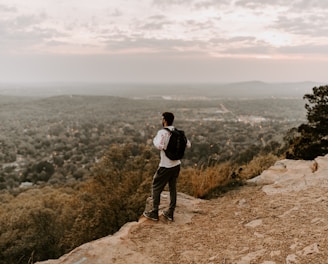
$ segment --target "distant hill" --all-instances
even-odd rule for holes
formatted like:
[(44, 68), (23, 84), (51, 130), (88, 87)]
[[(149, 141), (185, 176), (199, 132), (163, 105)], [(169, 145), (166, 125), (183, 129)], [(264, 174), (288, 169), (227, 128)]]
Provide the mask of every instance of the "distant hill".
[(304, 94), (311, 92), (312, 88), (323, 84), (312, 82), (284, 83), (268, 83), (257, 81), (249, 82), (227, 83), (209, 84), (200, 84), (196, 83), (192, 84), (142, 84), (138, 83), (134, 84), (128, 84), (120, 83), (116, 84), (110, 83), (59, 83), (15, 84), (0, 84), (0, 96), (18, 96), (41, 97), (46, 97), (62, 95), (100, 95), (126, 97), (130, 98), (151, 99), (161, 98), (179, 100), (202, 99), (206, 100), (210, 99), (245, 98), (249, 99), (254, 98), (284, 97), (302, 98)]

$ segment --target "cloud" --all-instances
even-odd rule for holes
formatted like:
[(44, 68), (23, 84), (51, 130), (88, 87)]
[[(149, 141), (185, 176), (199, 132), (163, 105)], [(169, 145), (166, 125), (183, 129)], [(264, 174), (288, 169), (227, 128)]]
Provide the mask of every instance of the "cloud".
[(160, 0), (153, 0), (152, 3), (157, 6), (164, 6), (181, 5), (192, 5), (194, 1), (195, 0), (164, 0), (166, 1)]
[(43, 22), (49, 19), (45, 13), (42, 12), (36, 15), (28, 15), (24, 14), (15, 16), (5, 19), (0, 19), (0, 39), (2, 40), (0, 43), (1, 53), (10, 52), (8, 53), (28, 52), (34, 52), (36, 47), (42, 47), (49, 39), (60, 36), (64, 35), (53, 28), (44, 26)]
[(27, 28), (31, 26), (38, 25), (42, 22), (47, 19), (47, 15), (43, 12), (37, 15), (21, 15), (12, 20), (13, 26), (13, 27), (18, 28)]
[(0, 14), (3, 13), (13, 13), (17, 12), (17, 9), (14, 7), (0, 4)]
[(116, 8), (113, 10), (110, 9), (109, 12), (109, 16), (114, 17), (119, 17), (123, 15), (123, 13), (120, 9)]
[[(326, 19), (328, 1), (316, 0), (295, 0), (291, 1), (279, 0), (172, 0), (142, 0), (138, 1), (126, 0), (95, 0), (91, 2), (84, 0), (57, 0), (32, 0), (26, 1), (14, 0), (3, 0), (5, 4), (0, 4), (0, 55), (9, 54), (64, 55), (62, 62), (71, 59), (78, 60), (78, 56), (68, 56), (74, 54), (82, 56), (99, 54), (120, 66), (121, 71), (131, 63), (136, 65), (133, 72), (135, 80), (139, 78), (135, 73), (143, 70), (138, 68), (144, 63), (150, 72), (157, 62), (169, 62), (160, 66), (163, 71), (167, 65), (175, 64), (186, 66), (185, 60), (197, 64), (199, 60), (221, 60), (229, 58), (242, 60), (261, 57), (278, 59), (283, 58), (293, 59), (326, 56), (328, 44), (328, 23)], [(49, 60), (39, 58), (40, 65), (57, 61), (53, 58)], [(103, 65), (100, 58), (90, 60), (94, 64)], [(203, 67), (189, 66), (200, 71)], [(111, 70), (116, 72), (114, 63)], [(209, 67), (215, 65), (203, 63)], [(84, 63), (89, 62), (85, 58)]]
[(118, 35), (114, 36), (105, 41), (109, 53), (114, 53), (116, 52), (129, 54), (146, 53), (151, 53), (164, 54), (168, 55), (170, 53), (176, 56), (187, 54), (186, 50), (197, 52), (201, 51), (195, 47), (202, 46), (204, 42), (200, 41), (190, 41), (179, 39), (167, 39), (145, 38), (141, 36), (135, 37), (130, 37)]
[[(188, 20), (184, 22), (184, 26), (189, 29), (187, 30), (191, 32), (197, 31), (210, 30), (212, 30), (214, 27), (215, 29), (215, 22), (212, 20), (214, 19), (207, 19), (203, 21), (192, 20)], [(214, 20), (219, 20), (218, 18)]]
[(167, 17), (163, 15), (155, 15), (148, 17), (139, 27), (138, 25), (138, 29), (143, 30), (162, 30), (166, 25), (170, 25), (174, 23), (173, 22), (167, 19)]
[(288, 8), (289, 11), (301, 10), (306, 12), (310, 9), (324, 9), (328, 8), (328, 3), (327, 1), (317, 0), (297, 0), (293, 1), (277, 0), (274, 1), (270, 0), (237, 0), (235, 3), (236, 6), (241, 6), (246, 8), (250, 8), (252, 9), (257, 8), (259, 9), (265, 7), (284, 7)]
[(281, 0), (274, 0), (276, 1), (268, 0), (237, 0), (235, 4), (237, 6), (254, 9), (255, 8), (262, 8), (268, 6), (284, 6), (289, 5), (290, 2), (289, 1)]
[(276, 29), (283, 30), (290, 33), (300, 35), (307, 35), (313, 37), (328, 37), (328, 22), (326, 22), (326, 15), (320, 13), (316, 15), (312, 14), (308, 16), (301, 15), (292, 17), (288, 16), (279, 16), (274, 26)]
[(328, 7), (328, 3), (327, 1), (317, 0), (298, 0), (293, 3), (293, 8), (305, 11), (307, 11), (310, 9), (327, 9)]

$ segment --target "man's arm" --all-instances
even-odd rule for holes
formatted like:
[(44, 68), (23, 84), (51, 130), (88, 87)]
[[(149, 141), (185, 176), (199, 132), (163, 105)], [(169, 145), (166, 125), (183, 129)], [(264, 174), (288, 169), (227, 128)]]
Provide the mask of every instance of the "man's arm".
[(162, 129), (158, 131), (156, 136), (154, 137), (153, 142), (154, 145), (157, 149), (162, 150), (163, 150), (165, 146), (166, 134), (169, 132), (165, 132), (167, 131)]
[(191, 148), (191, 143), (188, 138), (187, 143), (186, 147), (188, 148)]

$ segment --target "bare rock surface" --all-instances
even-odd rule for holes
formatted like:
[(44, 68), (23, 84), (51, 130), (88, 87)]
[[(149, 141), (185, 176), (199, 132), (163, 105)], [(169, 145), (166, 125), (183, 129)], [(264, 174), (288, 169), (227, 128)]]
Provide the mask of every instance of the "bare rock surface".
[[(159, 222), (154, 222), (141, 217), (138, 222), (127, 223), (115, 234), (85, 244), (56, 260), (50, 260), (38, 263), (49, 264), (144, 263), (222, 263), (246, 264), (259, 263), (264, 264), (293, 263), (328, 263), (328, 155), (324, 157), (319, 157), (313, 161), (303, 161), (281, 160), (257, 177), (249, 181), (249, 184), (237, 190), (231, 191), (216, 199), (206, 201), (198, 199), (179, 193), (176, 213), (174, 222), (167, 222), (161, 214)], [(162, 206), (167, 207), (169, 198), (168, 193), (163, 193)]]

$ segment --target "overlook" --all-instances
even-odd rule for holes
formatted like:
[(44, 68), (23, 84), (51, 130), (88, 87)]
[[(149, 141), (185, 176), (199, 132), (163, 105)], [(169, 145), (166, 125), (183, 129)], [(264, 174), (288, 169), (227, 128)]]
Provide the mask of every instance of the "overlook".
[[(219, 228), (216, 222), (229, 223), (229, 220), (218, 218), (220, 214), (232, 219), (237, 216), (237, 222), (231, 222), (234, 226), (253, 221), (251, 225), (259, 225), (265, 221), (256, 218), (251, 206), (245, 208), (246, 218), (238, 218), (239, 209), (229, 207), (231, 200), (234, 205), (245, 202), (241, 196), (248, 197), (247, 203), (253, 203), (253, 197), (259, 201), (266, 201), (261, 191), (248, 180), (260, 174), (284, 156), (287, 150), (289, 156), (306, 154), (313, 155), (317, 149), (325, 153), (326, 144), (321, 149), (319, 139), (326, 143), (325, 130), (318, 136), (306, 132), (315, 129), (313, 123), (301, 126), (305, 119), (304, 103), (299, 97), (227, 98), (192, 99), (194, 94), (186, 100), (155, 98), (128, 98), (112, 96), (71, 95), (45, 97), (0, 97), (2, 121), (0, 143), (2, 147), (0, 175), (0, 224), (2, 228), (0, 239), (0, 257), (6, 263), (30, 263), (50, 259), (57, 259), (86, 243), (119, 236), (129, 223), (143, 224), (151, 231), (159, 228), (139, 218), (145, 208), (146, 199), (150, 194), (151, 181), (158, 164), (159, 155), (152, 145), (152, 138), (161, 125), (161, 112), (169, 109), (175, 113), (177, 128), (185, 130), (192, 143), (192, 148), (186, 152), (178, 182), (181, 204), (175, 224), (182, 223), (193, 239), (201, 237), (200, 233), (193, 234), (189, 228), (204, 222), (204, 241), (211, 241), (206, 247), (213, 248), (213, 254), (205, 257), (215, 263), (218, 250), (214, 245), (215, 238), (210, 231)], [(308, 106), (313, 118), (326, 122), (319, 109)], [(220, 261), (226, 261), (243, 256), (238, 248), (238, 254), (229, 252)], [(294, 139), (309, 141), (314, 137), (317, 145), (301, 144), (291, 145)], [(287, 161), (275, 164), (283, 171), (289, 166)], [(234, 233), (226, 233), (222, 229), (223, 238), (237, 234), (238, 230), (234, 229)], [(309, 160), (305, 166), (324, 168), (318, 162), (309, 165)], [(183, 250), (172, 255), (172, 264)], [(192, 239), (190, 245), (195, 243), (205, 250), (205, 246)], [(310, 186), (312, 181), (307, 178), (301, 179)], [(188, 252), (185, 257), (178, 261), (189, 261)], [(147, 239), (156, 235), (150, 233), (142, 238)], [(172, 225), (171, 229), (179, 234), (179, 230)], [(301, 135), (295, 125), (303, 129)], [(325, 86), (314, 91), (325, 91)], [(220, 203), (228, 198), (228, 204)], [(281, 252), (278, 259), (285, 258)], [(170, 244), (173, 251), (177, 246)], [(312, 169), (313, 176), (318, 169)], [(179, 237), (174, 237), (174, 241), (179, 241)]]
[[(50, 260), (37, 263), (42, 264), (105, 263), (225, 263), (249, 264), (253, 263), (272, 264), (285, 263), (289, 264), (304, 263), (326, 263), (328, 259), (328, 244), (326, 236), (328, 226), (327, 195), (328, 183), (327, 179), (328, 165), (328, 154), (324, 157), (319, 157), (312, 161), (281, 160), (260, 175), (248, 181), (247, 185), (223, 195), (219, 198), (207, 201), (193, 198), (183, 194), (178, 197), (179, 204), (175, 222), (166, 222), (163, 217), (157, 224), (142, 217), (136, 222), (131, 222), (125, 225), (115, 234), (80, 246), (57, 260)], [(167, 202), (167, 193), (163, 195), (164, 206)]]

